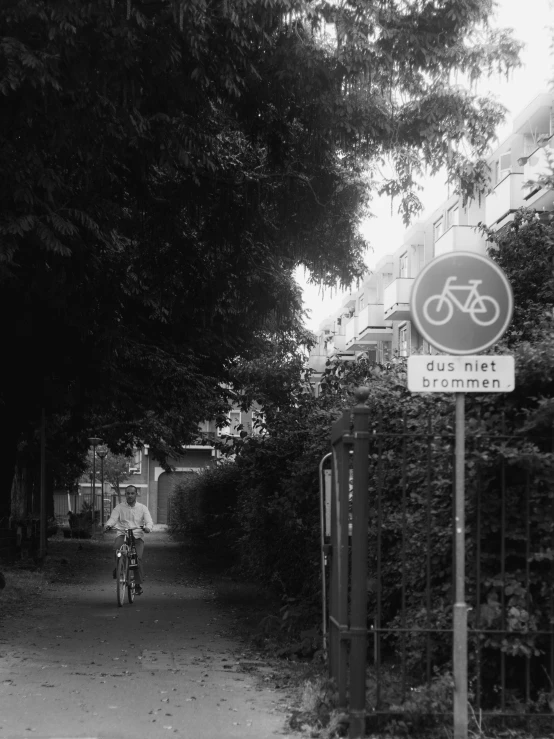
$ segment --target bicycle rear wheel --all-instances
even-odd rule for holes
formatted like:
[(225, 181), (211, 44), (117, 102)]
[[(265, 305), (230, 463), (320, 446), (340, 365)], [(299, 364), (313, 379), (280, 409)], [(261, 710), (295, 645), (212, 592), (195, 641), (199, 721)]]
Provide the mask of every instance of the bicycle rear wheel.
[(443, 325), (449, 322), (452, 317), (454, 309), (452, 302), (448, 297), (444, 297), (439, 294), (429, 296), (423, 305), (423, 317), (431, 324), (437, 326)]
[(128, 571), (127, 564), (127, 558), (125, 554), (121, 554), (117, 560), (116, 575), (117, 601), (119, 608), (125, 603), (125, 593), (127, 585), (127, 575)]
[(476, 324), (483, 326), (488, 326), (496, 322), (500, 313), (500, 307), (497, 301), (493, 298), (489, 296), (479, 296), (472, 304), (470, 311), (471, 317)]

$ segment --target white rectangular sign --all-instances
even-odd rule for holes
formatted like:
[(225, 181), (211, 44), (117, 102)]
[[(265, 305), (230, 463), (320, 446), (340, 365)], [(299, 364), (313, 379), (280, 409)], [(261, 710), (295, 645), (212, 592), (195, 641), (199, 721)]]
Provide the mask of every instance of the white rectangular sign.
[(413, 355), (408, 357), (408, 389), (412, 392), (509, 392), (515, 389), (515, 368), (513, 356), (505, 355), (454, 355)]

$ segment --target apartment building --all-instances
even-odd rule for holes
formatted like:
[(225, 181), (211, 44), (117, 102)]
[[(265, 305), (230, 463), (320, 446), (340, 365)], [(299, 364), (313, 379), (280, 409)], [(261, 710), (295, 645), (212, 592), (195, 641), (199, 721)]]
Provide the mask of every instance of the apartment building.
[(505, 228), (514, 217), (515, 212), (522, 207), (535, 209), (538, 213), (554, 210), (554, 192), (535, 185), (525, 186), (540, 175), (548, 173), (547, 152), (550, 146), (554, 149), (554, 93), (539, 94), (514, 120), (512, 132), (495, 150), (488, 159), (490, 170), (490, 191), (487, 195), (464, 204), (459, 195), (453, 195), (443, 202), (426, 220), (415, 223), (406, 231), (401, 245), (378, 262), (372, 273), (357, 290), (346, 296), (339, 310), (324, 320), (317, 333), (318, 343), (310, 354), (309, 365), (315, 372), (315, 384), (328, 358), (354, 359), (364, 353), (379, 363), (391, 362), (414, 353), (433, 353), (434, 349), (419, 334), (411, 321), (409, 300), (412, 284), (419, 271), (435, 256), (458, 251), (486, 254), (486, 240), (479, 225), (483, 224), (494, 230)]

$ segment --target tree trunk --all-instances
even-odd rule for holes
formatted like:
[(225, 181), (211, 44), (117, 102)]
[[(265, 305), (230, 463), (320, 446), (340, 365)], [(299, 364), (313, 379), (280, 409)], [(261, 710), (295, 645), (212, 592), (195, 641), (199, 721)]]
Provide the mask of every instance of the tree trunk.
[(2, 449), (2, 463), (0, 466), (0, 522), (4, 519), (8, 520), (11, 514), (11, 494), (17, 455), (17, 447), (19, 435), (19, 430), (13, 418), (8, 414), (3, 414), (2, 422), (0, 425), (0, 449)]
[(13, 520), (20, 521), (26, 518), (28, 514), (29, 488), (29, 475), (27, 467), (17, 465), (13, 476), (11, 492), (11, 516)]

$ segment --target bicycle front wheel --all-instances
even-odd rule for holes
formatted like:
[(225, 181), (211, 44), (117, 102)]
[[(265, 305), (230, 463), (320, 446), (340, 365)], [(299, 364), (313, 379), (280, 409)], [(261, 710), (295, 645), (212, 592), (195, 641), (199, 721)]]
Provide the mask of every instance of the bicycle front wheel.
[(123, 554), (117, 558), (116, 576), (117, 602), (119, 607), (123, 606), (125, 599), (125, 593), (127, 586), (127, 574), (128, 570), (127, 565), (127, 556)]
[(129, 568), (128, 573), (128, 600), (130, 605), (134, 602), (135, 594), (135, 588), (134, 569), (132, 572)]
[(430, 324), (438, 326), (443, 325), (449, 322), (453, 315), (454, 307), (450, 299), (439, 294), (430, 296), (424, 303), (423, 308), (423, 315)]

